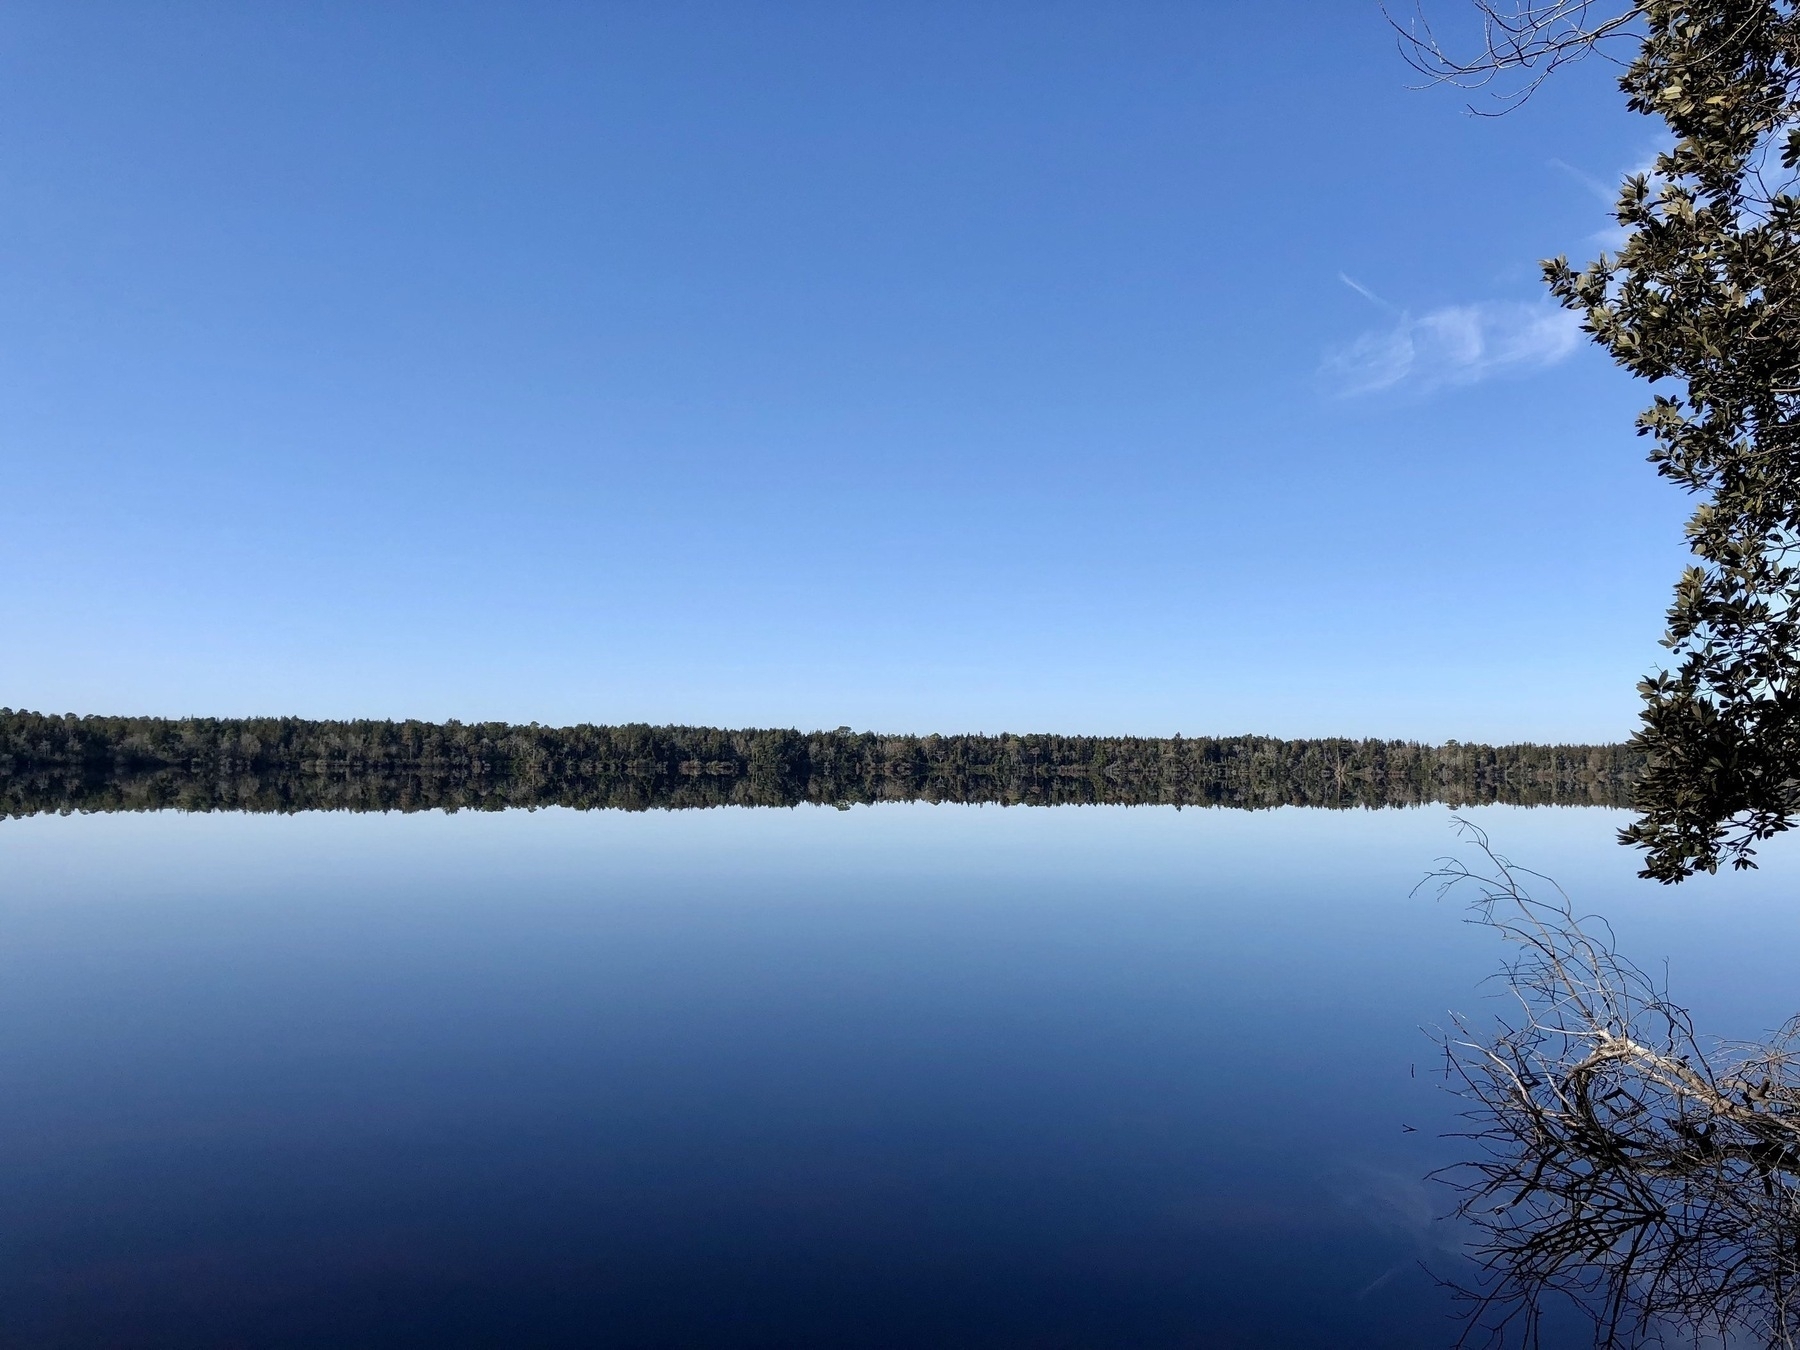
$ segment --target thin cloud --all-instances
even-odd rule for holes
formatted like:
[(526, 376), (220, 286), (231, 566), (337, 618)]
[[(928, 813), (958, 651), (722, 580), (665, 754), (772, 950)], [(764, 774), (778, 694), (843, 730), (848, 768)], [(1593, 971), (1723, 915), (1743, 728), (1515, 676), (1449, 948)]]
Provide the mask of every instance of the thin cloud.
[[(1649, 180), (1654, 193), (1662, 182), (1654, 172), (1656, 161), (1664, 147), (1659, 143), (1654, 143), (1644, 149), (1637, 160), (1623, 171), (1613, 183), (1609, 183), (1559, 158), (1552, 158), (1548, 163), (1574, 180), (1610, 210), (1616, 207), (1625, 179), (1642, 176)], [(1629, 238), (1631, 231), (1615, 222), (1587, 235), (1585, 242), (1615, 254)]]
[(1367, 287), (1340, 270), (1338, 276), (1340, 281), (1349, 288), (1378, 306), (1391, 311), (1395, 308)]
[(1485, 302), (1440, 308), (1417, 317), (1403, 313), (1390, 328), (1370, 331), (1326, 354), (1321, 369), (1327, 384), (1342, 396), (1366, 395), (1405, 386), (1420, 391), (1473, 384), (1495, 376), (1545, 369), (1569, 357), (1581, 344), (1580, 320), (1575, 314), (1547, 303)]
[(1581, 185), (1603, 205), (1610, 207), (1616, 203), (1620, 190), (1617, 184), (1610, 185), (1593, 175), (1559, 158), (1553, 158), (1548, 161), (1549, 165), (1563, 172)]
[(1606, 207), (1616, 206), (1625, 179), (1641, 176), (1650, 180), (1653, 188), (1661, 181), (1654, 171), (1657, 159), (1668, 148), (1663, 142), (1651, 142), (1642, 149), (1637, 158), (1613, 179), (1609, 181), (1558, 158), (1549, 159), (1548, 164), (1574, 179)]
[(1613, 255), (1619, 253), (1630, 239), (1632, 231), (1626, 227), (1615, 224), (1590, 233), (1585, 242), (1599, 247), (1603, 251)]

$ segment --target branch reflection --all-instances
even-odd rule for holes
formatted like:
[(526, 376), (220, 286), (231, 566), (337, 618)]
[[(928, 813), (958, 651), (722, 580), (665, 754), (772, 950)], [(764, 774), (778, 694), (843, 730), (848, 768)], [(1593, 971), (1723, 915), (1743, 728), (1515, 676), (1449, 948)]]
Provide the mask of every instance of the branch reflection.
[(1794, 1345), (1800, 1263), (1800, 1018), (1763, 1043), (1701, 1043), (1686, 1010), (1672, 1002), (1665, 987), (1620, 954), (1605, 920), (1577, 914), (1559, 887), (1495, 854), (1481, 830), (1459, 821), (1485, 861), (1479, 871), (1451, 861), (1433, 875), (1444, 891), (1473, 890), (1473, 919), (1494, 929), (1514, 950), (1501, 975), (1508, 1008), (1492, 1027), (1459, 1017), (1442, 1036), (1445, 1071), (1467, 1103), (1463, 1137), (1474, 1145), (1469, 1159), (1436, 1174), (1457, 1190), (1456, 1213), (1473, 1227), (1474, 1281), (1457, 1289), (1469, 1308), (1462, 1344), (1537, 1344), (1547, 1308), (1566, 1300), (1592, 1320), (1598, 1346), (1663, 1343)]

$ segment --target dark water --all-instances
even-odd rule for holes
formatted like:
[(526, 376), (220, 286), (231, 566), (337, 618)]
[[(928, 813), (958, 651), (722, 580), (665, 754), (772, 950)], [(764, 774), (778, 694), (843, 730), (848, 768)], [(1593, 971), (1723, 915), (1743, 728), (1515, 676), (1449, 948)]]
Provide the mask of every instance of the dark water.
[[(1458, 1330), (1435, 1274), (1455, 1275), (1459, 1237), (1423, 1174), (1456, 1153), (1425, 1034), (1451, 1008), (1480, 1011), (1497, 944), (1412, 883), (1452, 843), (1447, 810), (1253, 813), (1136, 808), (1011, 809), (906, 805), (853, 810), (300, 817), (133, 815), (22, 819), (0, 825), (0, 1344), (8, 1346), (318, 1346), (903, 1347), (1448, 1346)], [(1474, 813), (1502, 845), (1607, 913), (1641, 964), (1670, 957), (1674, 989), (1719, 1033), (1754, 1034), (1800, 1008), (1800, 932), (1789, 864), (1669, 891), (1633, 880), (1614, 811), (1487, 808)]]

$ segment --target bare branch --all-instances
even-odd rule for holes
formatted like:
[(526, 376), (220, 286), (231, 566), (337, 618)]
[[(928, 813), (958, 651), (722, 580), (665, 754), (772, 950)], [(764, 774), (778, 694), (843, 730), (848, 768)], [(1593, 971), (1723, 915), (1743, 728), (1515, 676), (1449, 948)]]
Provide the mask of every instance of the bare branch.
[(1563, 1295), (1592, 1318), (1602, 1346), (1643, 1344), (1667, 1330), (1698, 1343), (1794, 1346), (1800, 1257), (1800, 1018), (1784, 1027), (1767, 1044), (1721, 1044), (1703, 1051), (1688, 1015), (1658, 983), (1618, 953), (1604, 920), (1579, 916), (1552, 882), (1534, 895), (1526, 883), (1545, 881), (1497, 855), (1479, 829), (1458, 821), (1486, 862), (1480, 873), (1452, 860), (1433, 875), (1442, 890), (1474, 888), (1473, 920), (1493, 929), (1517, 950), (1500, 975), (1513, 1012), (1485, 1031), (1458, 1017), (1441, 1037), (1447, 1075), (1468, 1104), (1460, 1137), (1474, 1145), (1472, 1158), (1437, 1174), (1458, 1192), (1456, 1212), (1473, 1226), (1477, 1284), (1457, 1290), (1470, 1306), (1466, 1342), (1532, 1344), (1548, 1296)]
[(1488, 89), (1504, 76), (1519, 74), (1522, 82), (1494, 91), (1495, 110), (1469, 109), (1480, 115), (1495, 115), (1525, 102), (1556, 69), (1595, 54), (1624, 64), (1608, 50), (1616, 40), (1636, 41), (1643, 35), (1635, 25), (1646, 7), (1641, 0), (1556, 0), (1468, 1), (1481, 22), (1481, 41), (1467, 53), (1454, 55), (1439, 39), (1425, 13), (1422, 0), (1415, 0), (1412, 16), (1403, 22), (1383, 4), (1383, 14), (1396, 34), (1403, 59), (1430, 84), (1447, 84), (1467, 90)]

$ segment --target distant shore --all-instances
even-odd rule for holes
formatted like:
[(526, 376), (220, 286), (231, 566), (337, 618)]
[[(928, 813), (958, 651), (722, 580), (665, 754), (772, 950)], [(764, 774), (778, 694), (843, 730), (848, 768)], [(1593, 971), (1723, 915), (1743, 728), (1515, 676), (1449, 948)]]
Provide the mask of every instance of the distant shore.
[(1161, 804), (1255, 808), (1295, 805), (1338, 808), (1484, 804), (1628, 806), (1643, 757), (1625, 745), (1445, 744), (1342, 738), (927, 735), (635, 725), (551, 727), (497, 723), (61, 716), (0, 709), (0, 816), (49, 812), (170, 809), (243, 811), (496, 809), (530, 806), (629, 809), (854, 804), (909, 800), (1014, 804)]

